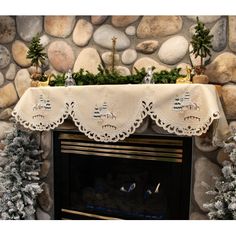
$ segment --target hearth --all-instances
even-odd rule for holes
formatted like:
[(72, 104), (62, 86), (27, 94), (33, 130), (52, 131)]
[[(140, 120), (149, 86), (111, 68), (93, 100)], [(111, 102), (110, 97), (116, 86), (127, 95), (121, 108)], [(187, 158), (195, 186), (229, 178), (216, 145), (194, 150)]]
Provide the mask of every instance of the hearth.
[(189, 213), (191, 172), (192, 146), (192, 138), (170, 135), (163, 135), (152, 132), (136, 135), (132, 135), (124, 140), (114, 143), (103, 143), (94, 141), (77, 131), (59, 130), (53, 131), (54, 149), (54, 193), (55, 219), (122, 219), (145, 220), (164, 220), (189, 219)]

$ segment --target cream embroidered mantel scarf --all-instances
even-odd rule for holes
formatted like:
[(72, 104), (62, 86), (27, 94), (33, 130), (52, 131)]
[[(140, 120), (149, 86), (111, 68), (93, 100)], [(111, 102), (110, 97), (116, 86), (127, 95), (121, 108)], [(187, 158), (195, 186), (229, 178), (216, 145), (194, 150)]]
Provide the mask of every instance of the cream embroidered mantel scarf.
[(190, 84), (140, 84), (138, 85), (108, 85), (57, 87), (49, 87), (29, 88), (21, 98), (12, 113), (16, 120), (28, 129), (41, 131), (53, 129), (63, 123), (68, 116), (71, 116), (78, 129), (88, 137), (97, 141), (108, 142), (115, 142), (123, 139), (134, 133), (136, 128), (140, 125), (144, 118), (148, 115), (156, 122), (156, 124), (171, 133), (190, 136), (196, 135), (198, 136), (206, 132), (213, 121), (218, 121), (215, 125), (215, 140), (222, 140), (228, 128), (226, 120), (214, 85)]

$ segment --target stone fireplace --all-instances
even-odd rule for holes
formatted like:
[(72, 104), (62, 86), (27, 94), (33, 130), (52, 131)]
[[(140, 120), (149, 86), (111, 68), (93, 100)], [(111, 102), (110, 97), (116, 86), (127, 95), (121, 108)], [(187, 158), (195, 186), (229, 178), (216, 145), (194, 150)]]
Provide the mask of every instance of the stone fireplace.
[[(11, 129), (12, 125), (9, 121), (12, 111), (20, 98), (30, 86), (30, 76), (34, 71), (26, 57), (29, 42), (36, 33), (40, 31), (41, 41), (45, 47), (49, 57), (47, 71), (54, 74), (66, 72), (70, 67), (77, 71), (82, 68), (92, 73), (97, 73), (97, 66), (102, 63), (106, 66), (111, 64), (110, 55), (111, 48), (108, 44), (115, 32), (122, 36), (122, 47), (116, 52), (117, 68), (123, 75), (133, 74), (135, 68), (140, 69), (149, 65), (155, 66), (157, 71), (179, 67), (184, 75), (186, 66), (196, 65), (197, 59), (190, 53), (189, 44), (176, 50), (168, 40), (182, 36), (181, 40), (190, 42), (192, 29), (196, 21), (196, 16), (80, 16), (74, 16), (0, 16), (0, 23), (5, 30), (0, 38), (2, 62), (0, 76), (0, 141), (5, 137), (5, 131)], [(225, 113), (231, 127), (235, 127), (236, 112), (235, 105), (236, 98), (235, 73), (236, 64), (235, 55), (235, 34), (236, 16), (225, 16), (200, 16), (201, 19), (211, 31), (214, 36), (214, 44), (212, 56), (207, 67), (207, 73), (210, 79), (210, 83), (221, 85), (220, 96)], [(211, 146), (210, 135), (198, 137), (193, 137), (191, 185), (189, 208), (189, 219), (207, 219), (206, 211), (201, 205), (209, 199), (205, 194), (206, 188), (201, 185), (202, 181), (212, 185), (212, 176), (219, 175), (222, 162), (227, 158), (222, 149)], [(39, 133), (44, 152), (42, 156), (42, 169), (40, 174), (43, 184), (44, 193), (38, 199), (37, 219), (54, 219), (53, 156), (53, 131), (44, 131)], [(59, 129), (72, 130), (78, 129), (66, 122)], [(149, 121), (149, 128), (160, 134), (160, 130)], [(164, 47), (169, 53), (160, 53)], [(87, 34), (78, 34), (74, 32), (87, 32)], [(106, 41), (102, 39), (105, 31)], [(168, 36), (163, 34), (168, 31)], [(145, 31), (145, 26), (149, 31)], [(176, 28), (172, 29), (174, 24)]]

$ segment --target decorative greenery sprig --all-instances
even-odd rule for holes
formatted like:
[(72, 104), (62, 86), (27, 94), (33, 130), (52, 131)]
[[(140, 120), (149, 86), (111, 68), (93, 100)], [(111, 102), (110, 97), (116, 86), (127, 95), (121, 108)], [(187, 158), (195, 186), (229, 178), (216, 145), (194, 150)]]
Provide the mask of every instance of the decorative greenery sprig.
[[(76, 82), (76, 85), (93, 85), (116, 84), (141, 84), (146, 74), (146, 72), (144, 68), (143, 67), (140, 71), (135, 68), (135, 74), (124, 76), (123, 76), (116, 72), (117, 71), (112, 72), (107, 69), (104, 69), (99, 65), (98, 69), (99, 71), (96, 75), (82, 69), (81, 68), (79, 72), (72, 73), (72, 76)], [(181, 76), (179, 73), (180, 69), (181, 68), (175, 68), (169, 71), (163, 70), (161, 72), (157, 72), (153, 73), (153, 79), (155, 83), (175, 83), (177, 78)], [(63, 74), (56, 75), (54, 80), (50, 81), (50, 85), (53, 86), (64, 86), (65, 80), (65, 73)]]
[(180, 77), (181, 76), (179, 72), (180, 72), (181, 68), (175, 68), (169, 71), (163, 70), (158, 73), (154, 73), (153, 76), (154, 82), (158, 84), (159, 83), (163, 84), (168, 83), (176, 83), (176, 79)]

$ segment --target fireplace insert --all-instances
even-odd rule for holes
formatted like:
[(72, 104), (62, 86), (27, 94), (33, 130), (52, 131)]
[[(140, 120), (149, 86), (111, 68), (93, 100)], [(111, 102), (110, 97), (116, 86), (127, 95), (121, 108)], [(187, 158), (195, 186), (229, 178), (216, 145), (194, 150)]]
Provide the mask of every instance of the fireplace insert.
[(86, 136), (76, 131), (55, 131), (53, 135), (54, 143), (54, 189), (55, 219), (121, 219), (144, 220), (167, 220), (188, 219), (189, 211), (191, 170), (192, 148), (192, 138), (186, 137), (172, 136), (152, 134), (153, 135), (133, 135), (123, 141), (112, 143), (100, 143), (87, 138)]

